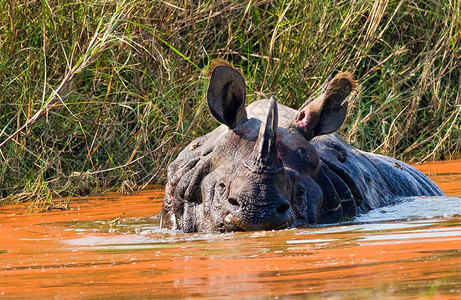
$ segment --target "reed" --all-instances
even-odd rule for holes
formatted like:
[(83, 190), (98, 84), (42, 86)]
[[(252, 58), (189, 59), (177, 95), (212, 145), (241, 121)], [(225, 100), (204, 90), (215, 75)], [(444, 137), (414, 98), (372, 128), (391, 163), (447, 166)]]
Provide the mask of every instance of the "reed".
[(272, 94), (283, 104), (297, 108), (320, 91), (322, 82), (335, 70), (351, 70), (362, 85), (350, 100), (350, 108), (346, 123), (341, 129), (344, 137), (356, 147), (409, 160), (444, 159), (461, 152), (461, 75), (460, 71), (461, 41), (461, 1), (457, 0), (311, 1), (144, 1), (28, 1), (0, 0), (0, 79), (0, 197), (4, 200), (30, 200), (46, 208), (52, 208), (54, 197), (84, 195), (115, 189), (125, 194), (150, 184), (164, 182), (167, 166), (185, 145), (195, 137), (211, 130), (218, 124), (207, 113), (205, 97), (207, 80), (203, 72), (213, 58), (220, 57), (229, 60), (246, 74), (250, 102)]

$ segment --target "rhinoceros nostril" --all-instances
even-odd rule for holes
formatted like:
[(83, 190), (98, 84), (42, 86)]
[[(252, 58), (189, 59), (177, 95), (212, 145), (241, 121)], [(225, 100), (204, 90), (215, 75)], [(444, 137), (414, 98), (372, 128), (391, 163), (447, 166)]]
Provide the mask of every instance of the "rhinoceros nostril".
[(288, 202), (285, 202), (281, 203), (279, 207), (276, 210), (276, 211), (278, 214), (282, 214), (290, 209), (290, 204)]
[(240, 207), (240, 203), (237, 201), (238, 200), (232, 197), (229, 197), (228, 200), (229, 203), (233, 206), (237, 208)]

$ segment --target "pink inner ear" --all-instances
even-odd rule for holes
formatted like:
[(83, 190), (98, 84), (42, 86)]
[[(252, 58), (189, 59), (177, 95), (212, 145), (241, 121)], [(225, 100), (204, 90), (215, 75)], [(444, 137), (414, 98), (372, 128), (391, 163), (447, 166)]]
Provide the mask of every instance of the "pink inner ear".
[(306, 115), (305, 111), (301, 111), (298, 117), (298, 121), (295, 123), (300, 127), (305, 127), (307, 124), (305, 119)]
[(306, 114), (305, 113), (305, 111), (301, 111), (299, 115), (298, 121), (299, 120), (305, 119), (304, 118)]

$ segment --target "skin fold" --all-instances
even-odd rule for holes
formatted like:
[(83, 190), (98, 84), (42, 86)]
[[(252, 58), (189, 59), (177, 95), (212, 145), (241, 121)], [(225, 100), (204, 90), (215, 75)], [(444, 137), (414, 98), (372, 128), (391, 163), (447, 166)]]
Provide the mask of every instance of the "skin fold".
[(339, 73), (330, 81), (325, 93), (298, 111), (276, 103), (275, 97), (258, 101), (246, 107), (246, 92), (244, 77), (226, 61), (218, 60), (211, 64), (209, 73), (210, 79), (207, 95), (208, 106), (211, 113), (222, 125), (211, 132), (198, 138), (188, 145), (168, 167), (168, 178), (163, 206), (160, 215), (161, 228), (178, 229), (187, 232), (197, 232), (257, 230), (267, 230), (312, 224), (337, 222), (345, 218), (391, 203), (398, 197), (443, 195), (442, 191), (425, 175), (409, 165), (395, 159), (358, 150), (348, 144), (334, 132), (343, 124), (347, 111), (347, 97), (357, 85), (349, 72)]

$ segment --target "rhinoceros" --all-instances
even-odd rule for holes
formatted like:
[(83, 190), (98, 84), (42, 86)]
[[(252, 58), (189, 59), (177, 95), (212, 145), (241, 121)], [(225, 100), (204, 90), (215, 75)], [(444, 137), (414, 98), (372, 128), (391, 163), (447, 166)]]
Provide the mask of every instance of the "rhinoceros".
[(357, 85), (350, 72), (341, 72), (331, 79), (324, 93), (299, 110), (278, 104), (273, 96), (265, 100), (259, 100), (246, 107), (246, 87), (243, 75), (229, 63), (221, 59), (210, 63), (207, 96), (208, 108), (213, 116), (222, 124), (211, 132), (192, 141), (169, 166), (163, 206), (160, 212), (160, 224), (162, 228), (177, 229), (186, 232), (214, 232), (268, 230), (307, 225), (336, 222), (393, 202), (398, 197), (443, 195), (441, 189), (424, 174), (407, 164), (392, 158), (359, 150), (351, 146), (335, 132), (344, 122), (347, 111), (347, 97)]

